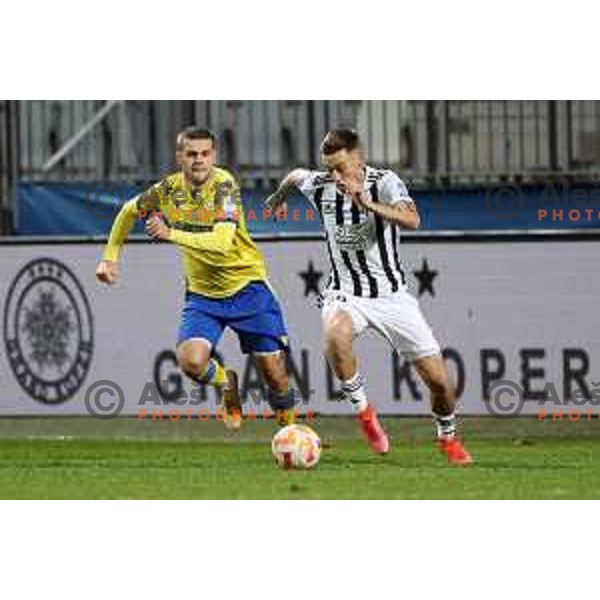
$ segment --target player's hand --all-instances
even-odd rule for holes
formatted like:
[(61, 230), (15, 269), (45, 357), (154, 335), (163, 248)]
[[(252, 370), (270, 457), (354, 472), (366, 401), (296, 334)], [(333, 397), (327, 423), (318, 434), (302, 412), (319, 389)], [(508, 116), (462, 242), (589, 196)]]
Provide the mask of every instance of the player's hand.
[(99, 282), (109, 285), (116, 283), (119, 275), (119, 265), (117, 261), (102, 260), (99, 264), (96, 270), (96, 277)]
[(170, 237), (170, 229), (164, 222), (161, 218), (157, 217), (153, 217), (148, 219), (146, 223), (146, 233), (154, 240), (168, 240)]
[(338, 185), (345, 194), (350, 197), (357, 206), (363, 210), (369, 210), (372, 203), (371, 201), (365, 192), (363, 185), (363, 181), (358, 179), (345, 179), (338, 183)]
[(264, 205), (265, 209), (270, 210), (273, 214), (278, 210), (287, 210), (287, 202), (284, 195), (276, 192), (271, 195), (265, 200)]

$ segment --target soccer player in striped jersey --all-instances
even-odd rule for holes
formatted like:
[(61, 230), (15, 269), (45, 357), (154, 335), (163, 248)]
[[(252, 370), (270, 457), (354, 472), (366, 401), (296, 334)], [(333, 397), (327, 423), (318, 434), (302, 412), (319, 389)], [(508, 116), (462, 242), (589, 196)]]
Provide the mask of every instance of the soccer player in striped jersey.
[(166, 177), (138, 196), (125, 203), (114, 223), (96, 275), (100, 282), (111, 284), (117, 281), (120, 250), (137, 218), (147, 215), (146, 230), (153, 239), (167, 241), (177, 245), (181, 250), (186, 283), (185, 303), (181, 317), (176, 353), (179, 366), (194, 382), (209, 384), (221, 389), (226, 412), (225, 425), (236, 430), (241, 424), (241, 407), (237, 374), (220, 363), (214, 356), (214, 351), (225, 327), (230, 326), (239, 336), (242, 353), (253, 353), (269, 390), (269, 403), (280, 421), (290, 422), (293, 418), (294, 392), (289, 386), (285, 357), (288, 347), (288, 335), (279, 304), (269, 284), (264, 259), (247, 231), (238, 185), (227, 170), (215, 166), (216, 151), (214, 134), (205, 129), (190, 126), (177, 136), (176, 154), (181, 170)]
[(374, 408), (367, 400), (364, 377), (358, 368), (358, 362), (353, 350), (353, 340), (368, 328), (377, 331), (396, 349), (412, 362), (431, 393), (432, 410), (436, 423), (439, 448), (452, 464), (467, 464), (473, 460), (456, 434), (455, 395), (439, 346), (414, 297), (408, 293), (399, 255), (400, 228), (417, 229), (420, 223), (419, 213), (403, 182), (391, 171), (366, 165), (359, 137), (353, 130), (341, 129), (328, 132), (321, 145), (321, 157), (325, 171), (294, 170), (286, 176), (276, 191), (266, 202), (268, 208), (274, 210), (283, 204), (291, 191), (297, 187), (320, 212), (326, 234), (331, 273), (323, 298), (322, 313), (325, 337), (325, 354), (332, 369), (341, 382), (342, 393), (356, 411), (371, 449), (379, 453), (389, 452), (389, 440), (379, 422)]

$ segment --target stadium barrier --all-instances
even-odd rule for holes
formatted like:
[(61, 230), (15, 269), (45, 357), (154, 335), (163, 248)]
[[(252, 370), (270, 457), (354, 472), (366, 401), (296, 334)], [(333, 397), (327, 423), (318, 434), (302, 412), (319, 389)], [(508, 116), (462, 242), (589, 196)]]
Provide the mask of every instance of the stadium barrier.
[[(101, 418), (115, 414), (138, 416), (138, 411), (216, 411), (219, 402), (213, 390), (196, 389), (181, 375), (175, 363), (174, 346), (184, 290), (178, 251), (167, 244), (151, 244), (135, 236), (124, 250), (120, 283), (111, 289), (98, 285), (93, 275), (103, 247), (101, 238), (1, 238), (0, 295), (4, 351), (0, 353), (0, 415), (85, 415), (97, 407)], [(421, 233), (403, 235), (402, 257), (409, 284), (440, 342), (457, 387), (463, 414), (535, 414), (541, 409), (600, 411), (600, 340), (597, 334), (597, 299), (600, 295), (600, 282), (596, 270), (600, 260), (600, 231)], [(271, 281), (280, 298), (289, 328), (292, 349), (290, 367), (293, 381), (304, 398), (299, 408), (325, 414), (347, 414), (350, 408), (337, 400), (337, 387), (322, 356), (322, 332), (316, 292), (325, 284), (328, 265), (323, 239), (315, 234), (259, 238), (269, 267)], [(414, 372), (379, 338), (369, 333), (357, 343), (366, 377), (370, 396), (384, 414), (428, 414), (428, 397)], [(254, 360), (242, 357), (235, 337), (227, 331), (218, 350), (227, 363), (239, 369), (247, 410), (261, 411), (266, 406)]]
[[(432, 230), (565, 229), (600, 228), (600, 186), (596, 184), (549, 180), (539, 185), (518, 185), (513, 182), (499, 182), (485, 187), (444, 190), (409, 188), (418, 203), (423, 229)], [(146, 185), (123, 182), (21, 182), (16, 190), (19, 200), (14, 226), (15, 232), (22, 235), (100, 235), (106, 232), (120, 207), (130, 198), (145, 189)], [(291, 198), (289, 215), (284, 219), (264, 218), (263, 202), (272, 190), (244, 190), (242, 196), (248, 227), (253, 234), (286, 233), (318, 233), (321, 227), (320, 218), (306, 217), (313, 208), (305, 198), (297, 194)], [(142, 232), (141, 222), (135, 231)]]

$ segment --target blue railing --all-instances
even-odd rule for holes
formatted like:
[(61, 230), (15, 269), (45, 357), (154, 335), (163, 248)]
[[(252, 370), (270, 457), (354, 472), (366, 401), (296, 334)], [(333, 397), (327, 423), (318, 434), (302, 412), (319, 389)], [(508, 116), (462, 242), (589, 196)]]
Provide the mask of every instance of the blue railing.
[[(436, 231), (568, 229), (595, 228), (600, 226), (600, 186), (549, 181), (542, 185), (519, 186), (513, 183), (499, 184), (489, 188), (470, 188), (446, 190), (416, 190), (411, 192), (417, 202), (422, 220), (422, 229)], [(19, 210), (15, 220), (15, 233), (21, 235), (106, 235), (122, 203), (143, 189), (146, 185), (116, 182), (107, 184), (35, 182), (19, 184)], [(264, 214), (262, 204), (269, 191), (247, 190), (242, 193), (247, 224), (252, 233), (317, 233), (321, 231), (320, 219), (306, 199), (298, 195), (290, 200), (287, 215), (277, 219)], [(142, 233), (141, 220), (134, 233)]]

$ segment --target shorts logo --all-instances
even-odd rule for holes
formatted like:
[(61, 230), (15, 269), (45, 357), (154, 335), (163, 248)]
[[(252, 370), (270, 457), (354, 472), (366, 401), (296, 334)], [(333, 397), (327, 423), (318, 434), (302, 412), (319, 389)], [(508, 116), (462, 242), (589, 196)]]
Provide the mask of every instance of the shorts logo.
[(322, 308), (327, 308), (332, 305), (336, 303), (347, 303), (347, 298), (344, 294), (337, 292), (330, 291), (321, 295), (318, 299), (319, 307)]
[(73, 273), (62, 263), (54, 259), (45, 258), (34, 260), (21, 269), (10, 286), (4, 308), (4, 340), (8, 359), (14, 374), (21, 387), (34, 399), (42, 403), (53, 404), (61, 403), (72, 397), (82, 385), (90, 367), (93, 350), (93, 323), (91, 309), (83, 288)]
[(322, 203), (322, 210), (323, 214), (332, 214), (334, 213), (336, 209), (336, 205), (335, 200), (323, 200)]

